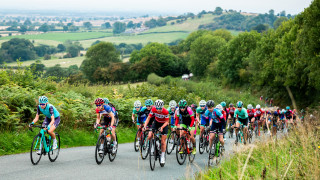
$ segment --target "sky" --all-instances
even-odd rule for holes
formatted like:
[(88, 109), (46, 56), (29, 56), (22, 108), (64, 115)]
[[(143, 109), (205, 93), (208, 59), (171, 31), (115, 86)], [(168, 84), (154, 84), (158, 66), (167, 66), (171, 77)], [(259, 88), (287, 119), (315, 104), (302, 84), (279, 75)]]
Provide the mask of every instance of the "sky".
[(189, 12), (197, 13), (203, 10), (214, 10), (218, 5), (224, 9), (242, 10), (244, 12), (265, 13), (274, 8), (276, 14), (283, 10), (285, 10), (287, 14), (297, 14), (301, 12), (311, 4), (312, 0), (191, 0), (193, 1), (187, 0), (112, 0), (114, 1), (106, 0), (4, 0), (7, 2), (1, 4), (0, 9), (12, 9), (35, 10), (64, 10), (79, 11), (77, 10), (86, 11), (104, 11), (127, 12), (139, 12), (141, 13), (158, 12), (166, 14), (179, 14)]

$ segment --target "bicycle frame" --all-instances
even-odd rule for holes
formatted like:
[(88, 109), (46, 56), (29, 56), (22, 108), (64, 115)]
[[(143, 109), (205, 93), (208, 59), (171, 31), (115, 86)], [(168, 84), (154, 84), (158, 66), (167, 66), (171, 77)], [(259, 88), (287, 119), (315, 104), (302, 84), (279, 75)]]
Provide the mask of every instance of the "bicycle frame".
[[(38, 138), (35, 146), (36, 148), (39, 142), (41, 143), (42, 141), (43, 145), (42, 143), (44, 149), (46, 153), (48, 153), (52, 150), (50, 145), (51, 141), (51, 137), (49, 134), (48, 140), (49, 144), (47, 144), (46, 139), (45, 133), (48, 131), (43, 129), (47, 127), (37, 126), (32, 126), (32, 127), (36, 127), (41, 128), (40, 132), (38, 133), (41, 134), (40, 141), (39, 140)], [(30, 129), (32, 131), (31, 127)]]

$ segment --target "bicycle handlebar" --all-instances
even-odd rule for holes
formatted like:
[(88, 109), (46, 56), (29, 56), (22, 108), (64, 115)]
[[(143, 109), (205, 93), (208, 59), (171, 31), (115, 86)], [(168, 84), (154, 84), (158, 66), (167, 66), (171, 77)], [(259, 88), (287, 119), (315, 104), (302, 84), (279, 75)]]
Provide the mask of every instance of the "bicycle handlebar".
[(32, 128), (35, 127), (37, 127), (41, 129), (48, 128), (46, 126), (38, 125), (30, 125), (29, 128), (30, 131), (33, 132)]

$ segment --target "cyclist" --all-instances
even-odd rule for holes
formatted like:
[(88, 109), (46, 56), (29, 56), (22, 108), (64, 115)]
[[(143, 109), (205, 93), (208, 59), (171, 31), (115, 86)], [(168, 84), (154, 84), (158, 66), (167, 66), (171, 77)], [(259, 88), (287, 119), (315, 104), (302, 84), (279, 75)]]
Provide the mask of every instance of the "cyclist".
[[(205, 100), (201, 100), (199, 103), (199, 106), (196, 111), (196, 116), (197, 122), (200, 122), (200, 138), (202, 138), (202, 135), (205, 129), (206, 128), (204, 127), (209, 125), (209, 123), (205, 117), (204, 115), (207, 109), (206, 105), (206, 101)], [(201, 121), (200, 119), (201, 117)]]
[(254, 119), (258, 121), (258, 125), (259, 137), (260, 135), (260, 127), (262, 126), (263, 122), (263, 114), (266, 113), (262, 110), (260, 105), (258, 104), (256, 107), (254, 117), (256, 118)]
[(214, 108), (214, 104), (215, 105), (213, 100), (208, 100), (210, 101), (207, 101), (206, 105), (208, 109), (206, 110), (205, 115), (204, 115), (207, 120), (209, 120), (211, 128), (210, 129), (210, 137), (209, 144), (210, 150), (212, 147), (212, 143), (216, 135), (214, 130), (218, 130), (219, 140), (221, 143), (222, 148), (224, 151), (224, 147), (223, 130), (223, 125), (221, 120), (223, 119), (223, 115), (219, 109), (218, 108)]
[(228, 110), (229, 112), (229, 118), (231, 119), (232, 123), (230, 123), (232, 127), (229, 128), (233, 128), (233, 125), (235, 125), (235, 119), (237, 118), (234, 117), (234, 113), (236, 109), (235, 108), (233, 104), (231, 103), (230, 102)]
[(238, 101), (237, 104), (237, 108), (234, 114), (234, 117), (237, 118), (236, 127), (236, 136), (238, 132), (240, 127), (240, 124), (242, 124), (244, 128), (243, 130), (244, 134), (245, 142), (244, 140), (245, 144), (247, 140), (247, 133), (248, 129), (247, 131), (248, 119), (248, 114), (245, 108), (243, 108), (243, 104), (242, 101)]
[[(191, 108), (187, 106), (187, 101), (185, 100), (180, 100), (179, 103), (179, 109), (177, 109), (175, 114), (176, 120), (176, 125), (180, 120), (180, 127), (184, 128), (189, 129), (191, 137), (190, 138), (191, 142), (193, 143), (193, 147), (192, 154), (196, 154), (196, 141), (194, 137), (195, 125), (195, 121), (194, 114)], [(180, 133), (182, 137), (185, 134), (184, 131), (182, 131)], [(178, 153), (183, 153), (183, 149), (180, 149), (182, 150)], [(188, 133), (187, 136), (189, 137)]]
[[(39, 116), (41, 112), (43, 114), (46, 116), (42, 125), (47, 127), (48, 133), (51, 137), (53, 140), (53, 149), (57, 149), (57, 142), (56, 137), (54, 131), (58, 126), (60, 122), (60, 115), (56, 108), (53, 105), (49, 104), (48, 99), (46, 96), (43, 96), (39, 97), (39, 104), (37, 107), (37, 113), (34, 119), (29, 125), (29, 127), (30, 127), (39, 120)], [(39, 156), (41, 154), (42, 144), (40, 144), (40, 150), (36, 152)]]
[(250, 103), (247, 107), (247, 111), (249, 120), (249, 124), (251, 124), (251, 127), (253, 130), (254, 126), (253, 125), (255, 121), (254, 115), (255, 111), (255, 109), (253, 109), (253, 107)]
[[(152, 108), (153, 108), (153, 101), (151, 99), (147, 99), (145, 102), (145, 106), (141, 109), (141, 112), (145, 114), (147, 119), (147, 117), (148, 117), (150, 113)], [(146, 126), (148, 128), (150, 128), (151, 127), (153, 122), (154, 122), (155, 117), (151, 117), (148, 124), (144, 124), (145, 127)], [(143, 122), (145, 123), (147, 121)]]
[[(143, 126), (144, 123), (146, 118), (146, 114), (142, 111), (141, 111), (142, 109), (141, 102), (138, 100), (134, 102), (134, 107), (132, 113), (132, 120), (134, 124), (135, 122), (135, 115), (137, 115), (137, 129), (138, 129), (142, 126)], [(137, 135), (137, 142), (136, 146), (139, 147), (140, 142), (140, 138), (141, 132), (139, 131)]]
[[(165, 163), (165, 158), (166, 144), (166, 140), (168, 131), (169, 117), (169, 112), (164, 107), (164, 102), (161, 100), (156, 100), (155, 102), (155, 106), (153, 106), (149, 115), (147, 118), (143, 129), (145, 130), (151, 118), (153, 117), (156, 119), (153, 121), (152, 128), (160, 131), (162, 135), (161, 140), (161, 154), (160, 163), (163, 164)], [(151, 130), (148, 135), (148, 140), (152, 139), (153, 133)]]
[(219, 109), (221, 105), (221, 112), (222, 112), (224, 117), (222, 121), (223, 125), (223, 131), (224, 137), (224, 141), (226, 141), (225, 136), (226, 130), (226, 126), (228, 114), (229, 113), (227, 108), (226, 107), (226, 103), (224, 102), (222, 102), (219, 104), (220, 106), (219, 105)]
[(286, 120), (286, 125), (288, 128), (288, 125), (294, 123), (292, 121), (293, 113), (288, 105), (286, 108), (285, 114)]
[[(177, 104), (176, 101), (172, 100), (169, 102), (169, 106), (168, 110), (169, 114), (171, 117), (170, 125), (171, 127), (171, 131), (175, 131), (176, 128), (175, 123), (175, 112), (177, 108)], [(173, 139), (174, 137), (173, 135), (171, 140), (170, 138), (171, 143), (173, 143)], [(177, 135), (178, 133), (180, 131), (177, 131)]]
[[(96, 111), (97, 117), (95, 125), (94, 124), (95, 128), (100, 125), (103, 125), (108, 126), (109, 130), (111, 130), (111, 137), (113, 141), (113, 154), (116, 150), (117, 143), (116, 139), (115, 132), (117, 124), (117, 121), (115, 117), (115, 113), (113, 109), (108, 105), (104, 105), (105, 103), (103, 99), (102, 98), (98, 98), (95, 100), (96, 108), (97, 106)], [(103, 153), (103, 141), (99, 149), (99, 153)], [(100, 135), (102, 134), (104, 130), (102, 128), (100, 131)], [(102, 124), (101, 122), (102, 119)]]
[[(193, 104), (190, 106), (194, 114), (196, 114), (197, 105), (195, 104)], [(195, 129), (194, 134), (196, 138), (196, 133), (198, 126), (199, 121), (198, 123), (196, 118), (195, 121)]]
[(285, 111), (283, 108), (280, 112), (279, 117), (280, 121), (279, 124), (281, 128), (285, 128), (285, 126), (281, 125), (284, 123), (285, 125)]
[(277, 133), (277, 128), (279, 121), (279, 115), (277, 111), (271, 111), (271, 116), (270, 114), (271, 118), (269, 120), (269, 122), (268, 122), (270, 126), (269, 127), (271, 126), (271, 122), (272, 124), (272, 132), (271, 130), (272, 134), (270, 135), (276, 135)]

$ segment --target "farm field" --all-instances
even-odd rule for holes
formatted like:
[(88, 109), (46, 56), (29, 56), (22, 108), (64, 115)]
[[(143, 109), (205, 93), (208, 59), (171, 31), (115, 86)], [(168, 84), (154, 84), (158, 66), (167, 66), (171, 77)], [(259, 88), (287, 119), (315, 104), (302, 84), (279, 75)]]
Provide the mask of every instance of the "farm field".
[[(52, 67), (56, 65), (56, 64), (60, 64), (62, 68), (63, 67), (69, 67), (71, 65), (77, 65), (79, 68), (82, 62), (85, 58), (84, 56), (81, 57), (70, 58), (60, 59), (42, 60), (40, 61), (47, 67)], [(30, 60), (28, 61), (24, 61), (22, 62), (22, 66), (27, 66), (31, 65), (31, 64), (36, 62), (36, 60)], [(7, 66), (18, 66), (17, 62), (11, 62), (13, 63), (8, 63)]]

